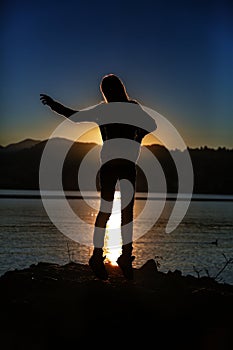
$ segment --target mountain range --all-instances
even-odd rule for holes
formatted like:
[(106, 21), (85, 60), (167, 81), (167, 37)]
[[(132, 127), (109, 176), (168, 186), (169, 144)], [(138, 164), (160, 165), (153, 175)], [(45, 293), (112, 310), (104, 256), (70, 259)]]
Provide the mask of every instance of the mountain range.
[[(47, 140), (40, 141), (40, 140), (27, 139), (20, 142), (8, 145), (4, 147), (0, 145), (0, 162), (1, 166), (0, 177), (0, 189), (10, 189), (39, 190), (39, 169), (41, 157)], [(213, 149), (206, 147), (192, 149), (188, 148), (192, 163), (194, 172), (194, 193), (201, 194), (233, 194), (233, 150), (223, 148)], [(79, 167), (83, 159), (93, 147), (102, 148), (94, 143), (73, 142), (67, 139), (55, 138), (52, 141), (54, 145), (56, 152), (60, 152), (65, 144), (69, 149), (64, 162), (62, 178), (63, 186), (64, 190), (79, 190), (77, 176)], [(168, 193), (176, 193), (178, 189), (178, 180), (176, 168), (173, 160), (171, 156), (173, 152), (182, 152), (179, 150), (168, 150), (163, 146), (156, 144), (148, 146), (142, 146), (140, 157), (143, 157), (149, 167), (152, 160), (145, 151), (145, 147), (151, 151), (151, 157), (155, 156), (162, 167), (166, 180)], [(136, 190), (144, 193), (147, 189), (147, 182), (143, 171), (138, 167), (137, 175)], [(151, 191), (160, 192), (159, 181), (156, 181), (156, 174)], [(92, 157), (88, 162), (99, 162)], [(89, 187), (84, 190), (93, 190), (94, 188)], [(48, 190), (56, 190), (56, 188), (48, 188)]]

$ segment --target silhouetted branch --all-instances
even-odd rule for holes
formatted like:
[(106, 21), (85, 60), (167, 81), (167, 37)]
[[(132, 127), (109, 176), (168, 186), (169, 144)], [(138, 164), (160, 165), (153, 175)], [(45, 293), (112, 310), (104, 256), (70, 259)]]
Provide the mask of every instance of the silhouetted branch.
[(161, 256), (156, 255), (155, 257), (154, 257), (157, 268), (160, 268), (161, 265), (158, 259), (161, 259), (162, 261), (163, 257)]
[(202, 270), (197, 270), (195, 266), (193, 266), (194, 272), (197, 273), (198, 278), (200, 278), (200, 272), (203, 270), (201, 269)]
[[(222, 256), (223, 255), (225, 259), (225, 262), (221, 269), (219, 270), (215, 276), (210, 276), (209, 272), (207, 268), (204, 269), (205, 272), (208, 277), (213, 279), (216, 280), (220, 281), (219, 277), (229, 264), (233, 264), (233, 258), (227, 258), (225, 254), (223, 252)], [(203, 270), (201, 269), (199, 270), (198, 271), (194, 265), (193, 268), (198, 277), (199, 278), (200, 278), (200, 274)]]
[(68, 242), (67, 243), (67, 248), (68, 252), (69, 262), (72, 262), (71, 253)]
[(229, 258), (229, 260), (223, 252), (222, 256), (223, 255), (225, 259), (225, 262), (223, 266), (215, 276), (214, 279), (216, 280), (219, 276), (225, 269), (229, 264), (233, 264), (233, 258)]
[(211, 278), (211, 277), (207, 268), (205, 268), (205, 271), (208, 277)]

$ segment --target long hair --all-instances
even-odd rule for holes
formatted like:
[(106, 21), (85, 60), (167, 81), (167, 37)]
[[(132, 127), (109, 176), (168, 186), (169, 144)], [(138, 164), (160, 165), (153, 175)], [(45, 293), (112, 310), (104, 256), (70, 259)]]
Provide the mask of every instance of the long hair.
[(126, 91), (126, 89), (123, 83), (120, 78), (113, 74), (109, 74), (103, 77), (100, 85), (100, 89), (103, 96), (106, 102), (127, 102), (129, 101), (129, 97)]

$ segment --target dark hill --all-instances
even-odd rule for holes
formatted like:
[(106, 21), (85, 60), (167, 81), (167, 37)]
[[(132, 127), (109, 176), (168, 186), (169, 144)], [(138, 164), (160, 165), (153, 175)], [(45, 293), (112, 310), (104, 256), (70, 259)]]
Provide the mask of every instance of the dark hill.
[[(44, 148), (47, 141), (40, 141), (26, 140), (17, 144), (4, 147), (0, 149), (0, 161), (1, 165), (0, 180), (0, 188), (5, 189), (22, 189), (39, 190), (39, 169), (41, 156)], [(194, 172), (194, 193), (205, 194), (233, 194), (233, 166), (233, 150), (229, 150), (224, 148), (212, 149), (205, 147), (200, 149), (189, 149)], [(84, 143), (76, 142), (72, 144), (70, 140), (64, 139), (53, 139), (54, 144), (55, 154), (59, 154), (64, 144), (71, 146), (64, 163), (63, 174), (63, 185), (65, 190), (79, 190), (77, 180), (79, 166), (84, 156), (97, 144), (91, 143)], [(168, 151), (164, 146), (158, 145), (152, 145), (150, 146), (143, 146), (140, 157), (144, 157), (146, 147), (153, 153), (147, 159), (148, 165), (153, 159), (154, 154), (160, 163), (166, 178), (168, 193), (177, 193), (178, 182), (176, 168), (171, 155), (174, 152), (182, 152), (178, 150)], [(138, 167), (137, 184), (137, 191), (144, 192), (147, 190), (147, 183), (143, 173)], [(155, 174), (155, 178), (152, 190), (158, 193), (160, 188)], [(91, 159), (91, 162), (99, 162), (99, 159)], [(88, 188), (85, 190), (93, 190), (93, 188)]]
[(1, 146), (0, 150), (6, 152), (16, 152), (21, 150), (30, 148), (41, 142), (40, 140), (26, 139), (17, 143), (13, 143), (8, 145), (5, 147)]

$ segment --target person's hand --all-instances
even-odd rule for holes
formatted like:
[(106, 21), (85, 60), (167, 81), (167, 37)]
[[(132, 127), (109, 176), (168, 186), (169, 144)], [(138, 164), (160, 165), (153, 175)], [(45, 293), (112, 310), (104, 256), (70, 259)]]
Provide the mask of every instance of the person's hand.
[(51, 107), (53, 106), (55, 101), (49, 96), (45, 94), (40, 94), (40, 98), (41, 102), (45, 105), (49, 105), (47, 106)]

